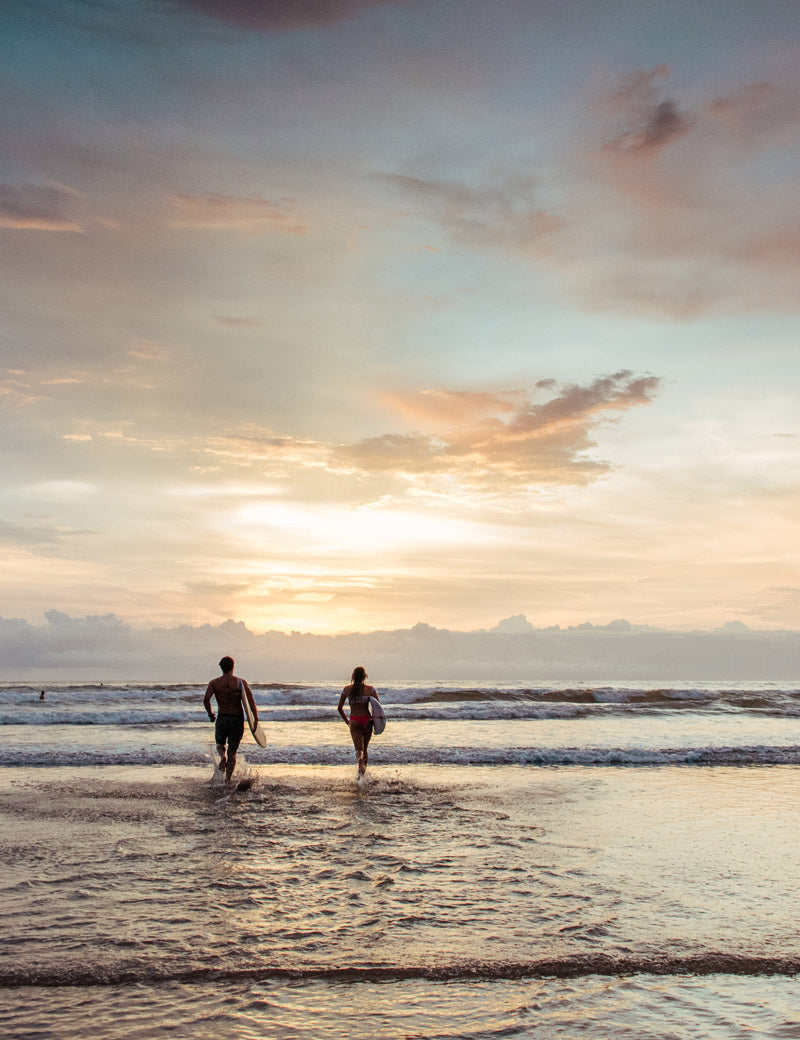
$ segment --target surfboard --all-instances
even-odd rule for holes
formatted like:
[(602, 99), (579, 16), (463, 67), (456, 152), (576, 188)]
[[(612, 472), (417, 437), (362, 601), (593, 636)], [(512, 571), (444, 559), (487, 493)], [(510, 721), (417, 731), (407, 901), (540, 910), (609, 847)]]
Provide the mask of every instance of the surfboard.
[(251, 732), (256, 742), (262, 748), (266, 747), (267, 743), (266, 736), (259, 722), (256, 722), (248, 699), (246, 694), (242, 680), (239, 680), (239, 690), (246, 718)]
[(369, 698), (373, 721), (373, 734), (378, 735), (384, 731), (386, 723), (386, 718), (384, 710), (379, 701), (373, 697)]

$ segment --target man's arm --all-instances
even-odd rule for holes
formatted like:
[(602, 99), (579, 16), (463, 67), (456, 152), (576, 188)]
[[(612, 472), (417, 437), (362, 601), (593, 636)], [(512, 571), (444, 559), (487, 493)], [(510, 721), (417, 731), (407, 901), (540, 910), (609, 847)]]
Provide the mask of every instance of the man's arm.
[(213, 692), (211, 683), (209, 683), (204, 698), (204, 707), (211, 721), (215, 721), (215, 715), (211, 708), (211, 699)]

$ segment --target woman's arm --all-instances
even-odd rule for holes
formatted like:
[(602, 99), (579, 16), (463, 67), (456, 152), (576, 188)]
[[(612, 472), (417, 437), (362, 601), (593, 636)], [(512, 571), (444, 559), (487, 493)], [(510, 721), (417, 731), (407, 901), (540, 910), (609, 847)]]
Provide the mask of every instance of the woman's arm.
[(340, 696), (337, 709), (339, 714), (345, 722), (349, 725), (349, 719), (345, 714), (343, 708), (344, 703), (348, 692), (347, 688), (345, 688)]

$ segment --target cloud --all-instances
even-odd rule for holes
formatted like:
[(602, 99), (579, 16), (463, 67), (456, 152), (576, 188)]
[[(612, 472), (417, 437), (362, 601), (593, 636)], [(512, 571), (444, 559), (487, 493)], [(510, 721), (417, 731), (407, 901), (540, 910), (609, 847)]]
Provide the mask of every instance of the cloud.
[(438, 389), (430, 389), (411, 394), (388, 393), (383, 396), (388, 408), (422, 427), (439, 430), (464, 423), (472, 423), (515, 413), (523, 406), (528, 394), (523, 390), (489, 392), (457, 391)]
[(609, 147), (640, 151), (655, 149), (688, 132), (692, 122), (680, 112), (673, 101), (663, 101), (656, 105), (647, 115), (642, 124), (623, 133), (614, 140)]
[(249, 465), (253, 463), (274, 467), (275, 471), (282, 472), (295, 467), (324, 469), (329, 459), (330, 446), (315, 440), (276, 435), (273, 431), (247, 424), (240, 432), (210, 438), (204, 442), (201, 451), (226, 461), (231, 464)]
[(229, 582), (225, 583), (209, 581), (194, 581), (185, 583), (185, 588), (193, 598), (205, 601), (217, 602), (221, 600), (226, 600), (247, 591), (249, 587), (245, 582)]
[(651, 403), (661, 384), (654, 376), (635, 376), (625, 369), (582, 386), (573, 384), (556, 391), (549, 379), (540, 384), (551, 396), (537, 403), (525, 391), (471, 392), (436, 389), (404, 394), (395, 392), (385, 394), (382, 401), (403, 420), (415, 422), (415, 431), (385, 433), (352, 443), (331, 443), (280, 436), (254, 427), (206, 442), (205, 452), (239, 465), (261, 464), (268, 475), (295, 474), (301, 470), (365, 477), (385, 475), (409, 485), (440, 476), (474, 489), (523, 488), (535, 485), (583, 485), (612, 468), (608, 462), (586, 456), (594, 446), (593, 428), (617, 419), (626, 410)]
[(711, 100), (706, 107), (705, 117), (719, 127), (730, 143), (750, 148), (796, 144), (800, 120), (798, 109), (800, 102), (800, 84), (791, 82), (778, 85), (767, 82), (753, 82), (738, 88), (728, 94)]
[(28, 524), (24, 525), (0, 519), (0, 544), (10, 546), (19, 545), (23, 546), (50, 545), (60, 541), (63, 532), (52, 527)]
[(25, 380), (23, 370), (6, 370), (5, 376), (0, 377), (0, 396), (6, 403), (18, 406), (32, 405), (42, 400), (42, 397), (34, 392), (29, 382)]
[(169, 351), (158, 343), (150, 340), (140, 340), (126, 352), (129, 356), (145, 361), (152, 361), (163, 362), (169, 358)]
[(0, 670), (10, 680), (52, 669), (56, 678), (202, 682), (210, 675), (222, 653), (231, 654), (252, 682), (325, 680), (350, 668), (345, 662), (364, 660), (373, 676), (389, 682), (446, 674), (453, 679), (529, 679), (532, 673), (574, 681), (577, 675), (591, 675), (595, 681), (662, 680), (665, 673), (677, 680), (720, 680), (720, 661), (742, 681), (794, 679), (800, 659), (800, 632), (758, 631), (727, 626), (711, 631), (679, 632), (617, 621), (607, 625), (535, 628), (521, 615), (503, 620), (491, 630), (455, 631), (419, 623), (410, 628), (323, 636), (297, 632), (270, 631), (257, 634), (232, 618), (218, 625), (182, 625), (171, 628), (136, 629), (114, 614), (73, 617), (57, 610), (49, 610), (44, 625), (33, 625), (22, 619), (0, 617)]
[(795, 205), (800, 183), (794, 158), (800, 127), (800, 84), (792, 80), (779, 84), (751, 84), (724, 96), (698, 100), (691, 110), (662, 94), (669, 70), (661, 67), (634, 75), (598, 107), (598, 146), (584, 149), (583, 171), (570, 201), (570, 227), (560, 243), (559, 260), (580, 284), (580, 291), (592, 305), (659, 311), (681, 319), (707, 311), (796, 310), (800, 302), (794, 288), (800, 275), (800, 219)]
[[(543, 380), (532, 396), (523, 389), (488, 392), (435, 389), (404, 393), (394, 391), (381, 396), (383, 407), (412, 429), (382, 433), (354, 442), (330, 442), (280, 434), (252, 423), (215, 437), (173, 440), (143, 437), (120, 429), (99, 428), (82, 435), (161, 453), (172, 452), (197, 461), (204, 456), (218, 465), (258, 470), (264, 476), (310, 494), (308, 479), (316, 474), (320, 487), (332, 477), (382, 478), (372, 493), (383, 494), (440, 477), (472, 489), (522, 489), (536, 485), (581, 485), (612, 469), (611, 463), (590, 456), (596, 428), (619, 419), (628, 409), (649, 404), (660, 389), (659, 377), (639, 376), (624, 370), (583, 385), (554, 386), (551, 380)], [(329, 492), (340, 498), (341, 488), (333, 484)]]
[(564, 217), (536, 205), (534, 194), (536, 182), (528, 177), (507, 177), (492, 183), (475, 187), (459, 183), (398, 174), (377, 174), (375, 178), (421, 203), (427, 214), (438, 221), (455, 241), (480, 246), (508, 246), (526, 251), (547, 249), (552, 241), (564, 227)]
[(617, 112), (621, 112), (625, 126), (617, 131), (607, 147), (611, 149), (640, 152), (646, 152), (655, 150), (687, 133), (693, 125), (692, 117), (680, 111), (675, 100), (658, 100), (656, 95), (658, 79), (670, 72), (667, 66), (661, 66), (649, 72), (636, 72), (625, 81), (608, 102), (609, 108)]
[(793, 71), (772, 82), (757, 82), (684, 100), (669, 90), (670, 69), (663, 66), (634, 72), (614, 88), (586, 101), (583, 123), (563, 161), (560, 182), (534, 176), (530, 169), (506, 169), (472, 181), (436, 178), (419, 172), (381, 173), (377, 178), (407, 199), (414, 219), (432, 221), (453, 244), (506, 252), (511, 259), (530, 263), (532, 271), (554, 276), (565, 292), (591, 308), (642, 312), (681, 319), (708, 312), (797, 311), (800, 306), (800, 217), (796, 202), (800, 189), (797, 149), (800, 138), (800, 77)]
[(0, 184), (0, 227), (12, 229), (58, 232), (79, 232), (83, 228), (70, 216), (76, 197), (76, 193), (64, 187), (51, 185), (24, 184), (20, 185)]
[(315, 28), (354, 17), (364, 10), (392, 3), (401, 3), (405, 0), (228, 0), (224, 3), (214, 0), (177, 0), (186, 6), (207, 15), (252, 29), (267, 31)]
[(292, 203), (287, 200), (269, 201), (259, 196), (241, 197), (212, 193), (207, 195), (172, 195), (171, 202), (176, 215), (171, 222), (174, 227), (204, 230), (227, 230), (270, 231), (294, 235), (304, 235), (308, 228), (287, 212)]
[(224, 326), (234, 328), (263, 328), (267, 323), (261, 319), (249, 317), (243, 317), (224, 315), (214, 315), (214, 320)]
[(596, 445), (591, 435), (592, 427), (630, 408), (650, 403), (661, 382), (655, 377), (634, 377), (630, 371), (621, 371), (583, 386), (570, 385), (540, 404), (530, 400), (520, 391), (491, 394), (467, 394), (439, 391), (392, 397), (401, 414), (418, 414), (428, 427), (437, 427), (433, 433), (387, 434), (336, 449), (334, 458), (366, 471), (386, 470), (417, 474), (445, 473), (473, 486), (527, 486), (535, 484), (584, 484), (611, 468), (609, 463), (587, 457), (586, 452)]
[(520, 614), (511, 616), (500, 621), (488, 631), (490, 632), (512, 634), (520, 634), (534, 631), (534, 627), (528, 620), (524, 614)]

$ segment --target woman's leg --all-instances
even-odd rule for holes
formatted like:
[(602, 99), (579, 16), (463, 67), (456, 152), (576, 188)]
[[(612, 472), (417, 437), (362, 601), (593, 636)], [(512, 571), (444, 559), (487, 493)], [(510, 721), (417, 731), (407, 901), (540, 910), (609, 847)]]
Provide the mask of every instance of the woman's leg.
[(350, 725), (350, 731), (356, 753), (359, 774), (362, 776), (366, 769), (366, 753), (365, 728), (362, 723), (352, 722)]
[(373, 731), (373, 723), (371, 722), (363, 726), (364, 734), (363, 757), (364, 769), (366, 770), (368, 763), (368, 747)]

